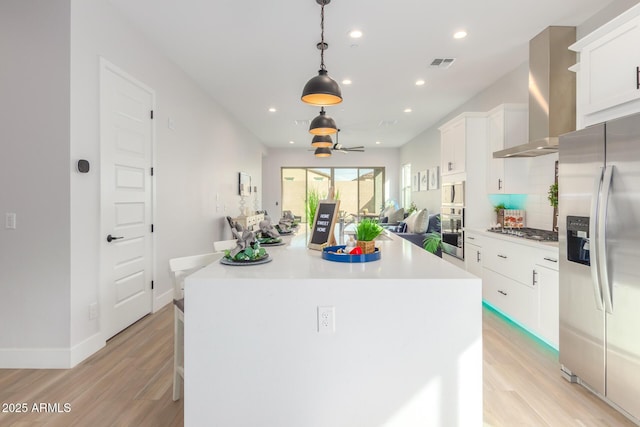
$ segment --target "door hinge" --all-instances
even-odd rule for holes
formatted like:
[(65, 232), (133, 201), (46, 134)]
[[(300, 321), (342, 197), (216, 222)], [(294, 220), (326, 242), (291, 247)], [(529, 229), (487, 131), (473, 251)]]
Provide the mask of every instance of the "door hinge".
[(154, 224), (151, 224), (151, 231), (153, 234), (154, 230)]
[(154, 169), (152, 166), (150, 169), (151, 176), (154, 176)]
[(151, 284), (151, 288), (153, 291), (154, 287), (154, 282), (152, 279)]
[(150, 118), (153, 119), (154, 117), (154, 112), (152, 109), (150, 112)]

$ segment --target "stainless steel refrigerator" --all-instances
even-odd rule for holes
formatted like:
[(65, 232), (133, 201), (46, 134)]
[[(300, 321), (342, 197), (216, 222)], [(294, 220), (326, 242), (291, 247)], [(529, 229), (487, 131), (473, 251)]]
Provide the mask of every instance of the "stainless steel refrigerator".
[(559, 226), (560, 264), (560, 336), (559, 350), (561, 367), (564, 377), (573, 382), (581, 383), (636, 422), (640, 424), (640, 114), (614, 120), (561, 136), (559, 145)]

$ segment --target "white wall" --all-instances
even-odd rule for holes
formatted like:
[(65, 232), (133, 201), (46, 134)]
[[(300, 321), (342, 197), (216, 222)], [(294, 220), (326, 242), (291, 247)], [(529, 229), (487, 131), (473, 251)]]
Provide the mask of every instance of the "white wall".
[(264, 196), (262, 209), (266, 209), (272, 218), (279, 218), (281, 214), (281, 170), (282, 166), (291, 167), (385, 167), (385, 185), (389, 191), (384, 195), (387, 200), (399, 200), (399, 188), (400, 168), (399, 156), (400, 148), (367, 148), (364, 153), (356, 152), (344, 153), (334, 153), (330, 158), (317, 158), (306, 148), (280, 149), (271, 148), (263, 158), (262, 166), (263, 168)]
[[(237, 181), (240, 170), (252, 175), (255, 185), (261, 188), (263, 145), (124, 19), (107, 0), (42, 0), (27, 2), (12, 0), (0, 2), (0, 51), (6, 60), (0, 70), (2, 140), (6, 155), (0, 157), (1, 183), (0, 212), (17, 212), (18, 230), (0, 228), (2, 265), (0, 272), (0, 367), (67, 367), (75, 364), (105, 344), (98, 321), (88, 319), (89, 304), (100, 302), (100, 250), (105, 238), (100, 234), (99, 59), (103, 57), (155, 90), (155, 234), (155, 309), (173, 298), (168, 266), (168, 258), (212, 250), (212, 241), (221, 239), (225, 231), (224, 215), (238, 213)], [(89, 159), (92, 168), (86, 175), (74, 171), (77, 159)], [(168, 129), (169, 117), (174, 121), (175, 130)]]
[(69, 347), (69, 282), (70, 278), (69, 151), (69, 0), (1, 0), (0, 5), (0, 112), (0, 214), (4, 222), (5, 212), (17, 213), (17, 229), (10, 230), (0, 227), (0, 345), (0, 361), (29, 363), (34, 353), (22, 349), (36, 349), (39, 354), (64, 364), (65, 356), (57, 350)]
[[(89, 175), (73, 174), (71, 179), (73, 228), (72, 233), (72, 346), (98, 332), (100, 327), (87, 316), (88, 305), (99, 300), (99, 254), (105, 239), (99, 233), (99, 126), (98, 117), (99, 57), (103, 57), (152, 88), (156, 92), (155, 125), (155, 189), (154, 236), (156, 252), (155, 263), (155, 305), (157, 309), (171, 299), (172, 286), (167, 261), (173, 257), (212, 251), (212, 241), (222, 238), (225, 224), (224, 216), (235, 211), (239, 198), (237, 194), (238, 172), (243, 171), (252, 175), (256, 184), (261, 187), (261, 162), (262, 144), (195, 84), (181, 69), (170, 61), (149, 41), (133, 27), (105, 0), (72, 0), (71, 115), (72, 130), (71, 159), (86, 158), (91, 160), (95, 167)], [(170, 118), (173, 123), (174, 130), (167, 125)]]

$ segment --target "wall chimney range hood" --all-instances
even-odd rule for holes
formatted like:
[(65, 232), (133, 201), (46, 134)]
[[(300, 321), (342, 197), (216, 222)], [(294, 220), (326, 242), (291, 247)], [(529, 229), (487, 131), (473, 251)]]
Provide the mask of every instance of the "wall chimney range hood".
[(576, 63), (576, 54), (567, 48), (576, 41), (576, 27), (558, 26), (552, 26), (547, 28), (531, 40), (529, 44), (529, 143), (507, 148), (493, 153), (493, 158), (532, 157), (558, 152), (558, 137), (562, 134), (575, 130), (576, 117), (575, 106), (576, 93), (575, 74), (567, 69)]

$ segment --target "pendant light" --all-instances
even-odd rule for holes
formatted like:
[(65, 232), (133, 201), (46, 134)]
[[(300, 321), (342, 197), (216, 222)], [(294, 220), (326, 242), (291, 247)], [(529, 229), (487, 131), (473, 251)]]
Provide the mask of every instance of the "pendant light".
[(315, 135), (312, 140), (312, 144), (311, 142), (312, 147), (319, 148), (329, 148), (333, 146), (333, 142), (330, 136), (328, 135)]
[(320, 69), (317, 76), (310, 79), (304, 87), (301, 99), (304, 102), (311, 105), (324, 106), (339, 104), (342, 100), (341, 89), (336, 81), (329, 77), (324, 62), (324, 51), (328, 48), (328, 44), (324, 42), (324, 6), (330, 3), (331, 0), (316, 0), (317, 3), (321, 5), (321, 41), (316, 45), (321, 51), (321, 60)]
[(320, 147), (322, 148), (317, 148), (314, 153), (315, 156), (318, 157), (330, 157), (331, 155), (331, 149), (327, 147)]
[(313, 119), (310, 124), (309, 132), (314, 135), (329, 135), (333, 134), (337, 132), (337, 126), (333, 118), (327, 116), (323, 106), (321, 108), (320, 114)]

